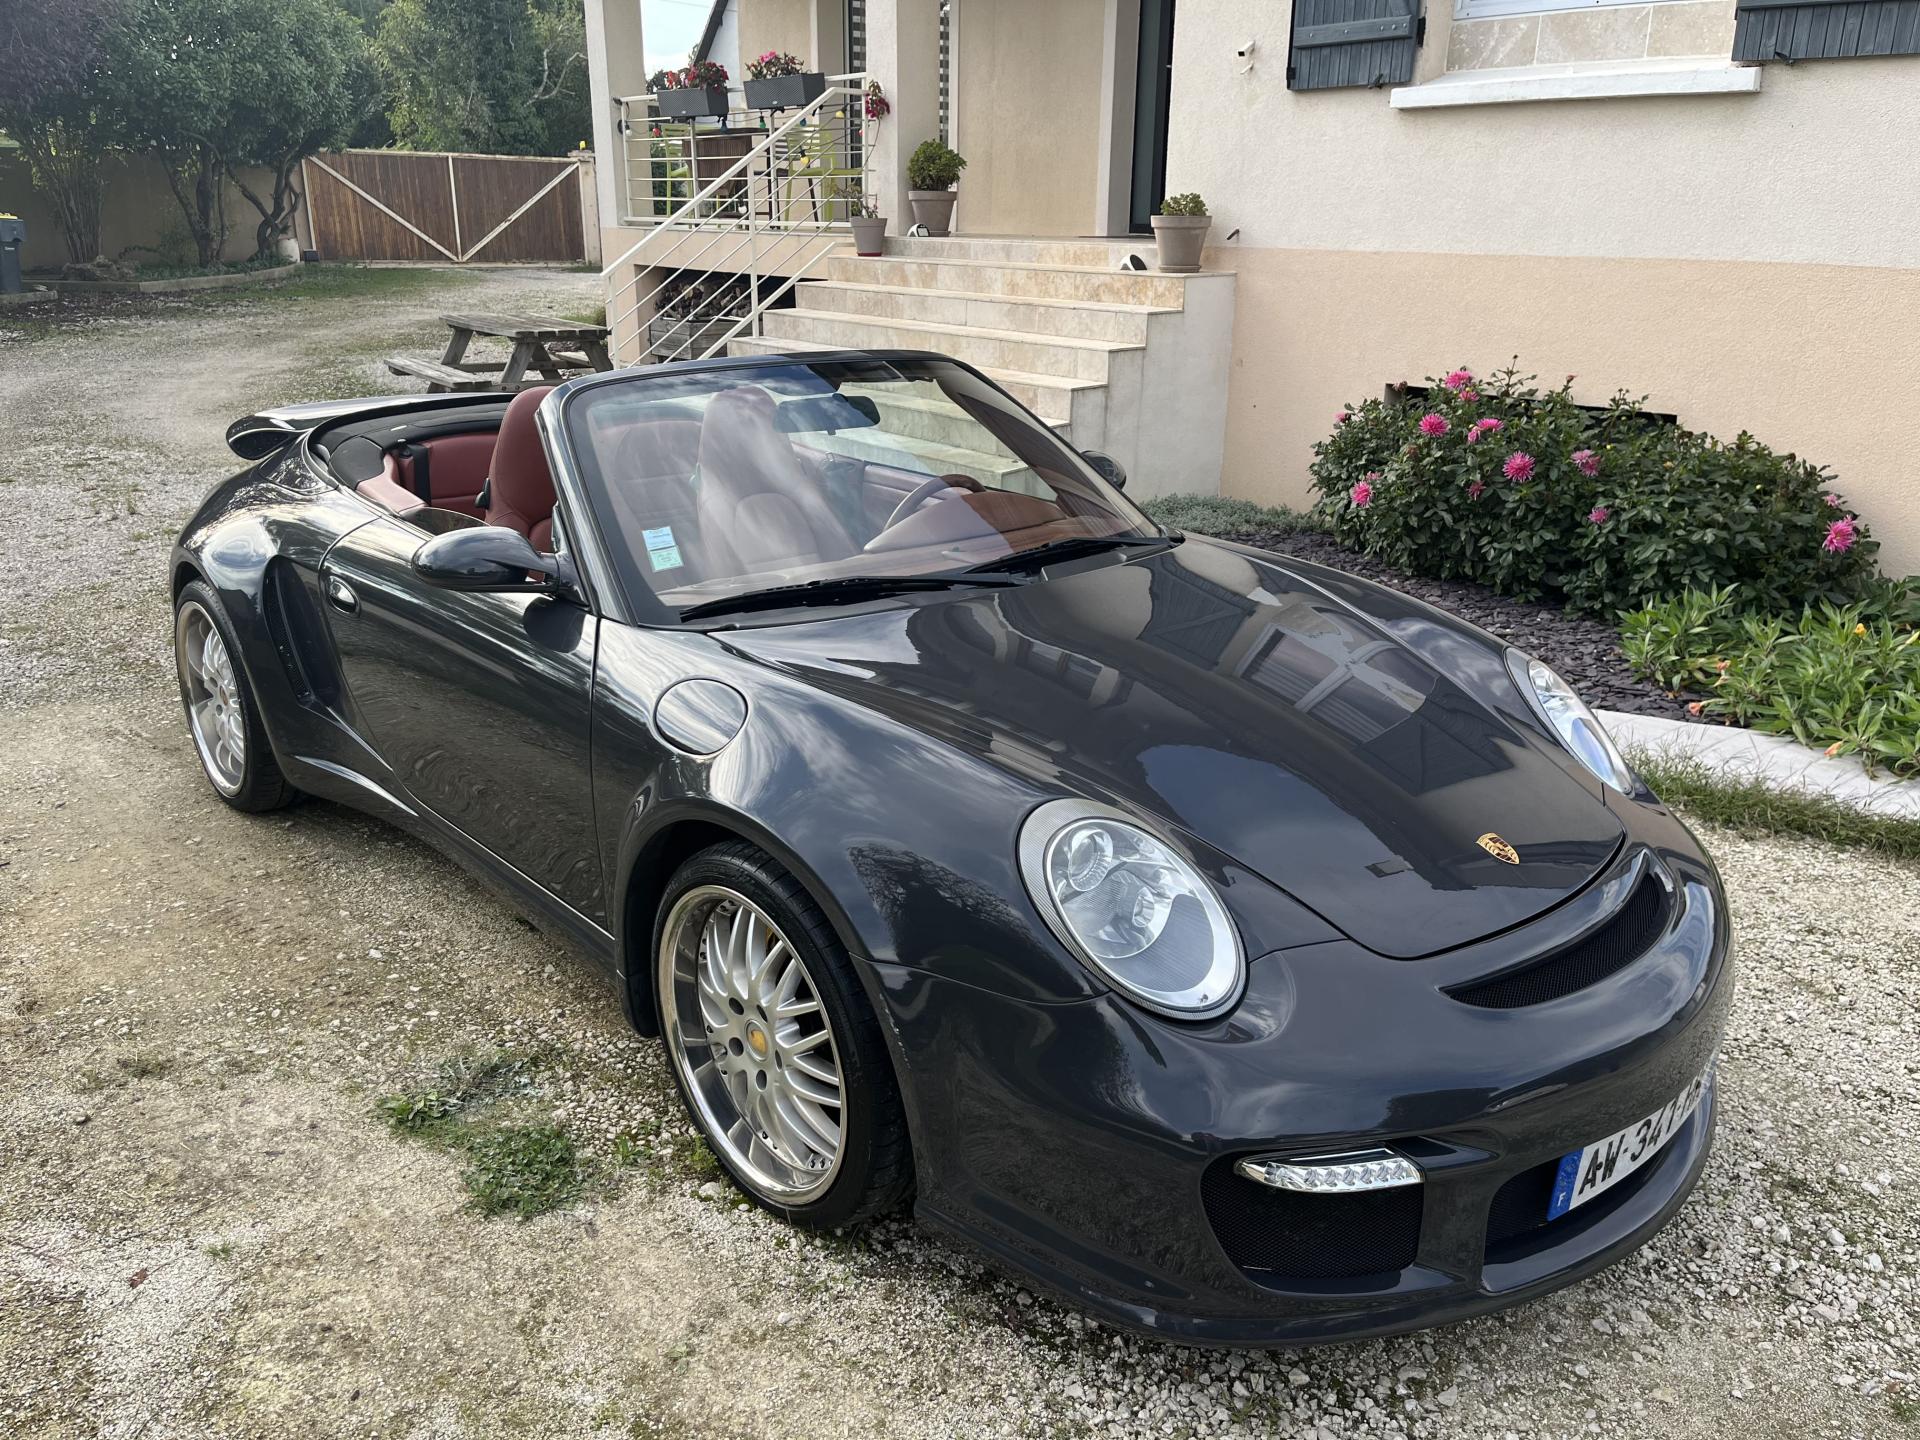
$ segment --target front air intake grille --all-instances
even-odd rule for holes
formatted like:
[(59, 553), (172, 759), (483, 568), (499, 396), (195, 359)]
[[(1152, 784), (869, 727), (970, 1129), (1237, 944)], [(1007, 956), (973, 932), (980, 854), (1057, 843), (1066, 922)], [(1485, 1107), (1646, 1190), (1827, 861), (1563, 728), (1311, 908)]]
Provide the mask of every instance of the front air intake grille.
[(1490, 1209), (1487, 1236), (1487, 1257), (1492, 1263), (1511, 1258), (1514, 1253), (1532, 1248), (1536, 1240), (1553, 1241), (1555, 1232), (1578, 1232), (1625, 1203), (1663, 1167), (1656, 1159), (1582, 1205), (1551, 1221), (1547, 1213), (1561, 1161), (1553, 1158), (1511, 1177), (1496, 1193)]
[(1446, 993), (1458, 1001), (1485, 1008), (1514, 1009), (1545, 1003), (1580, 991), (1612, 975), (1645, 954), (1666, 924), (1670, 902), (1666, 887), (1651, 873), (1643, 878), (1625, 905), (1608, 921), (1568, 947), (1498, 975), (1449, 989)]
[(1217, 1239), (1233, 1263), (1257, 1280), (1280, 1284), (1289, 1279), (1353, 1279), (1400, 1271), (1412, 1263), (1418, 1248), (1425, 1186), (1415, 1185), (1353, 1193), (1317, 1194), (1278, 1190), (1236, 1174), (1231, 1158), (1210, 1165), (1202, 1179), (1202, 1201)]

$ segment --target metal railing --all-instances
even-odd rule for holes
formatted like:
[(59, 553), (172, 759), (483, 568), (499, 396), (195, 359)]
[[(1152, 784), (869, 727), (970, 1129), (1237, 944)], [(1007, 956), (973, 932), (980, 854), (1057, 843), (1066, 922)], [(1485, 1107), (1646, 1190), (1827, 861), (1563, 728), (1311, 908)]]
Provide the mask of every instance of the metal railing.
[(602, 271), (609, 280), (644, 252), (643, 261), (609, 293), (608, 324), (615, 327), (638, 315), (645, 327), (644, 353), (660, 359), (708, 358), (742, 334), (760, 335), (762, 316), (839, 245), (870, 186), (871, 143), (865, 113), (865, 74), (831, 75), (822, 95), (787, 116), (734, 109), (717, 128), (661, 117), (653, 94), (620, 98), (626, 193), (624, 224), (650, 231)]

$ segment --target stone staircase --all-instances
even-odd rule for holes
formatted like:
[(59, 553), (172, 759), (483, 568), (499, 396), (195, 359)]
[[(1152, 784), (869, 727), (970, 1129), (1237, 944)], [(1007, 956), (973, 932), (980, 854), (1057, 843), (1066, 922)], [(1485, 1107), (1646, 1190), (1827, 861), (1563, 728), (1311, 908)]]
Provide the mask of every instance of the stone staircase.
[[(796, 286), (794, 308), (765, 312), (762, 336), (733, 341), (732, 353), (804, 353), (817, 350), (903, 348), (939, 352), (975, 365), (1079, 448), (1106, 450), (1128, 470), (1131, 494), (1218, 490), (1235, 281), (1228, 271), (1182, 276), (1120, 270), (1121, 257), (1136, 252), (1152, 263), (1152, 241), (894, 237), (882, 258), (830, 255), (818, 276)], [(890, 413), (888, 430), (930, 448), (925, 458), (989, 480), (996, 457), (954, 452), (955, 426), (933, 406), (924, 414)]]

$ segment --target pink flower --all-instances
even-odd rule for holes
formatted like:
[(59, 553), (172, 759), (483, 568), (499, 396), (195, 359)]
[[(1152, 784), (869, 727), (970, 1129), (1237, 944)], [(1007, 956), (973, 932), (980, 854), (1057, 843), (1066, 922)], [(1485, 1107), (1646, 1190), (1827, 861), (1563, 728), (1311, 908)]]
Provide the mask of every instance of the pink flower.
[(1368, 471), (1363, 474), (1363, 480), (1367, 482), (1378, 482), (1381, 478), (1381, 472), (1373, 471)]
[(1462, 391), (1471, 384), (1474, 378), (1471, 372), (1463, 368), (1451, 372), (1444, 378), (1443, 383), (1447, 389), (1455, 391)]
[(1590, 477), (1597, 474), (1599, 467), (1599, 459), (1591, 449), (1582, 449), (1574, 452), (1571, 457), (1574, 463), (1581, 473)]
[(1337, 411), (1334, 417), (1334, 423), (1337, 425), (1346, 423), (1351, 419), (1350, 412), (1345, 410)]
[(1468, 387), (1460, 392), (1460, 397), (1462, 401), (1469, 403), (1477, 401), (1479, 397), (1478, 391), (1471, 387)]
[(1843, 502), (1841, 497), (1835, 493), (1826, 493), (1822, 498), (1825, 505), (1831, 508), (1837, 509), (1842, 508)]
[(1476, 442), (1485, 434), (1496, 432), (1503, 428), (1503, 422), (1494, 418), (1486, 418), (1474, 422), (1469, 428), (1467, 436), (1469, 442)]
[(1364, 479), (1352, 487), (1350, 498), (1354, 508), (1364, 508), (1370, 503), (1373, 493), (1373, 488), (1370, 482)]
[(1484, 482), (1476, 479), (1467, 488), (1467, 495), (1470, 500), (1477, 500), (1486, 489)]
[(1450, 431), (1450, 424), (1444, 416), (1430, 412), (1422, 417), (1418, 423), (1418, 428), (1422, 435), (1433, 437), (1444, 436)]
[(1507, 479), (1522, 484), (1533, 476), (1535, 464), (1534, 458), (1525, 452), (1513, 452), (1506, 459), (1503, 465), (1503, 472)]
[(1851, 517), (1843, 517), (1832, 522), (1829, 527), (1823, 545), (1824, 550), (1834, 553), (1843, 553), (1851, 548), (1856, 540), (1856, 523)]
[(1596, 506), (1590, 512), (1588, 519), (1594, 525), (1604, 524), (1610, 517), (1610, 508), (1603, 506)]

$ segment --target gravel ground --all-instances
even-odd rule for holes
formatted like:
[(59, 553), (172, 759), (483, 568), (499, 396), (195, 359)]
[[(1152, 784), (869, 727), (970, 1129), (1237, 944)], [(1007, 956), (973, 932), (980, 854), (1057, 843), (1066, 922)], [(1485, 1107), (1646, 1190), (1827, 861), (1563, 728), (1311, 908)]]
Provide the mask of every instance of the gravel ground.
[[(201, 783), (170, 692), (162, 570), (168, 533), (221, 468), (224, 423), (265, 398), (383, 385), (374, 356), (427, 341), (440, 308), (577, 309), (591, 276), (489, 272), (370, 295), (111, 310), (75, 326), (0, 334), (0, 490), (14, 557), (0, 706), (0, 1436), (741, 1437), (1857, 1437), (1920, 1435), (1920, 1212), (1920, 869), (1803, 843), (1705, 835), (1725, 871), (1741, 936), (1741, 982), (1723, 1058), (1719, 1149), (1694, 1200), (1654, 1243), (1602, 1276), (1515, 1311), (1426, 1335), (1294, 1353), (1199, 1352), (1120, 1335), (1002, 1279), (901, 1219), (843, 1237), (802, 1237), (750, 1209), (702, 1168), (654, 1045), (631, 1035), (597, 975), (444, 860), (386, 827), (322, 803), (259, 819), (228, 812)], [(377, 1096), (426, 1083), (449, 1059), (503, 1051), (520, 1058), (507, 1107), (565, 1128), (595, 1173), (575, 1204), (526, 1223), (473, 1213), (456, 1154), (394, 1135), (374, 1112)]]

